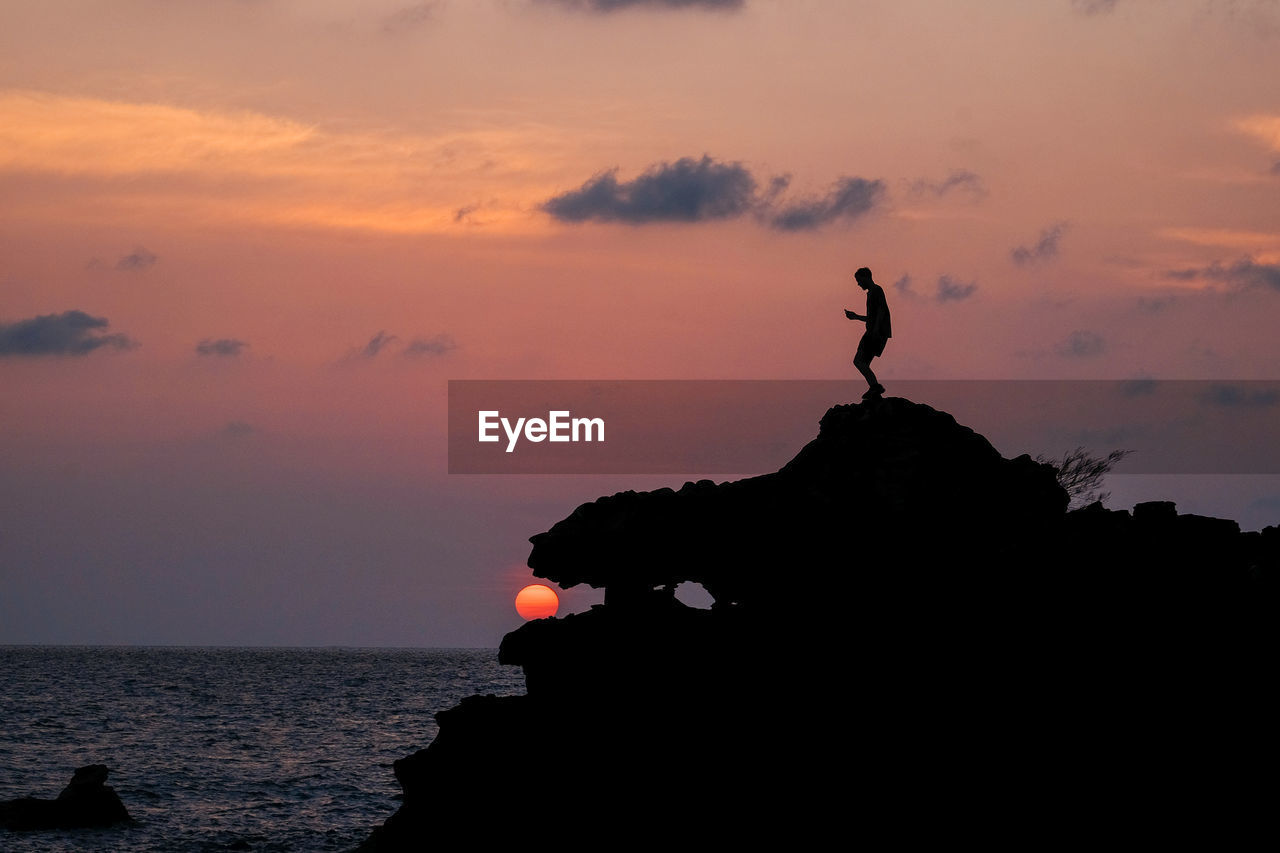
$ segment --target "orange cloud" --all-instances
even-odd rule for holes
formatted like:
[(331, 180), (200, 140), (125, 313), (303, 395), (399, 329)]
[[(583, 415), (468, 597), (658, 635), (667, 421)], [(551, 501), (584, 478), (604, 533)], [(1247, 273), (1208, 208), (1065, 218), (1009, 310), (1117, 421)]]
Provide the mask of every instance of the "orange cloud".
[[(427, 137), (373, 132), (339, 132), (255, 112), (213, 112), (163, 104), (127, 102), (19, 91), (0, 92), (0, 173), (46, 175), (81, 181), (78, 192), (95, 194), (94, 215), (111, 207), (112, 197), (135, 210), (170, 211), (177, 207), (211, 218), (396, 232), (437, 232), (482, 226), (504, 231), (544, 229), (547, 223), (527, 212), (557, 186), (548, 179), (557, 152), (573, 146), (567, 134), (545, 126), (467, 127)], [(125, 188), (103, 184), (120, 177), (161, 177)], [(221, 188), (217, 198), (207, 189), (216, 182)], [(235, 186), (233, 199), (225, 198), (227, 186)]]
[(315, 130), (289, 121), (251, 113), (233, 114), (210, 114), (172, 106), (118, 102), (24, 92), (9, 92), (0, 96), (0, 169), (114, 176), (147, 172), (182, 171), (222, 167), (237, 171), (251, 171), (275, 164), (272, 155), (289, 154), (315, 136)]
[(1280, 115), (1269, 115), (1259, 114), (1237, 120), (1234, 124), (1236, 129), (1261, 141), (1273, 150), (1280, 152)]
[(1218, 228), (1189, 227), (1161, 228), (1158, 233), (1162, 236), (1197, 245), (1257, 251), (1270, 249), (1280, 243), (1280, 233)]

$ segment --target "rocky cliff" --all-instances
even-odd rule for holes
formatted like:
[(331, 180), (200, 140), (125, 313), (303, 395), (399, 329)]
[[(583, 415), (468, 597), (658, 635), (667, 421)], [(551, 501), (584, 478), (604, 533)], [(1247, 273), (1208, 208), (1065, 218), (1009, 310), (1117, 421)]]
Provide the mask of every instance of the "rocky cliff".
[[(827, 843), (832, 831), (911, 840), (1018, 835), (1032, 827), (1080, 828), (1146, 803), (1181, 798), (1213, 778), (1219, 792), (1260, 759), (1259, 738), (1271, 725), (1280, 529), (1243, 534), (1234, 522), (1178, 514), (1172, 504), (1141, 504), (1131, 512), (1093, 507), (1070, 513), (1053, 469), (1028, 458), (1005, 459), (981, 436), (926, 405), (890, 398), (833, 408), (822, 418), (818, 435), (777, 473), (733, 482), (618, 494), (587, 503), (533, 541), (529, 564), (536, 576), (566, 587), (584, 583), (605, 590), (605, 603), (585, 613), (530, 622), (503, 638), (499, 658), (526, 671), (526, 696), (474, 697), (438, 715), (440, 734), (429, 747), (395, 764), (405, 795), (401, 808), (362, 846), (365, 851), (417, 850), (448, 837), (520, 841), (537, 813), (583, 838), (724, 843), (775, 841), (795, 848)], [(716, 602), (709, 610), (685, 607), (673, 593), (686, 580), (703, 585)]]

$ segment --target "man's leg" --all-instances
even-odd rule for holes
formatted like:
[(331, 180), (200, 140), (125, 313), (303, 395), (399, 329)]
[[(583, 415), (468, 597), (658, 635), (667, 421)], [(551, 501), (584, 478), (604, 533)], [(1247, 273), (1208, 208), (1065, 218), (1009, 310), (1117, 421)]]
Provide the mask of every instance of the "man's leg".
[(873, 357), (866, 354), (860, 349), (859, 353), (855, 356), (854, 363), (855, 366), (868, 382), (869, 388), (868, 392), (864, 395), (864, 399), (882, 394), (885, 390), (883, 386), (879, 384), (877, 379), (870, 366), (870, 362)]
[(875, 375), (870, 366), (870, 359), (860, 352), (854, 359), (854, 365), (867, 381), (869, 387), (874, 388), (878, 383)]

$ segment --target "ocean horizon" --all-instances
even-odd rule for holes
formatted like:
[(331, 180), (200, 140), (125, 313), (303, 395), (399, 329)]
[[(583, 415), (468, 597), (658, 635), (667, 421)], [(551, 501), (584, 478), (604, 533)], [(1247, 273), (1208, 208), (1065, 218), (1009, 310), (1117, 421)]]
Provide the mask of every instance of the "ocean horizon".
[(391, 763), (429, 745), (438, 730), (433, 716), (472, 694), (516, 695), (525, 693), (522, 669), (498, 664), (496, 648), (2, 645), (0, 649), (0, 720), (0, 800), (56, 797), (78, 766), (102, 764), (135, 823), (107, 829), (0, 833), (0, 848), (17, 853), (28, 851), (351, 851), (396, 810), (400, 792)]

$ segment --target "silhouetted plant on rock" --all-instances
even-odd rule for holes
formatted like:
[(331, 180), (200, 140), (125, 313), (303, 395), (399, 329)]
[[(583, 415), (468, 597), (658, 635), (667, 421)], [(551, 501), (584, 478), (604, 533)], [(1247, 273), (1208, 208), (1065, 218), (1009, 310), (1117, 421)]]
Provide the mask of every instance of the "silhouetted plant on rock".
[(1070, 496), (1070, 510), (1098, 502), (1105, 502), (1110, 496), (1110, 492), (1100, 490), (1104, 478), (1114, 466), (1130, 454), (1132, 450), (1114, 450), (1102, 457), (1094, 456), (1081, 446), (1063, 454), (1061, 458), (1038, 455), (1035, 460), (1051, 465), (1057, 472), (1057, 480)]

